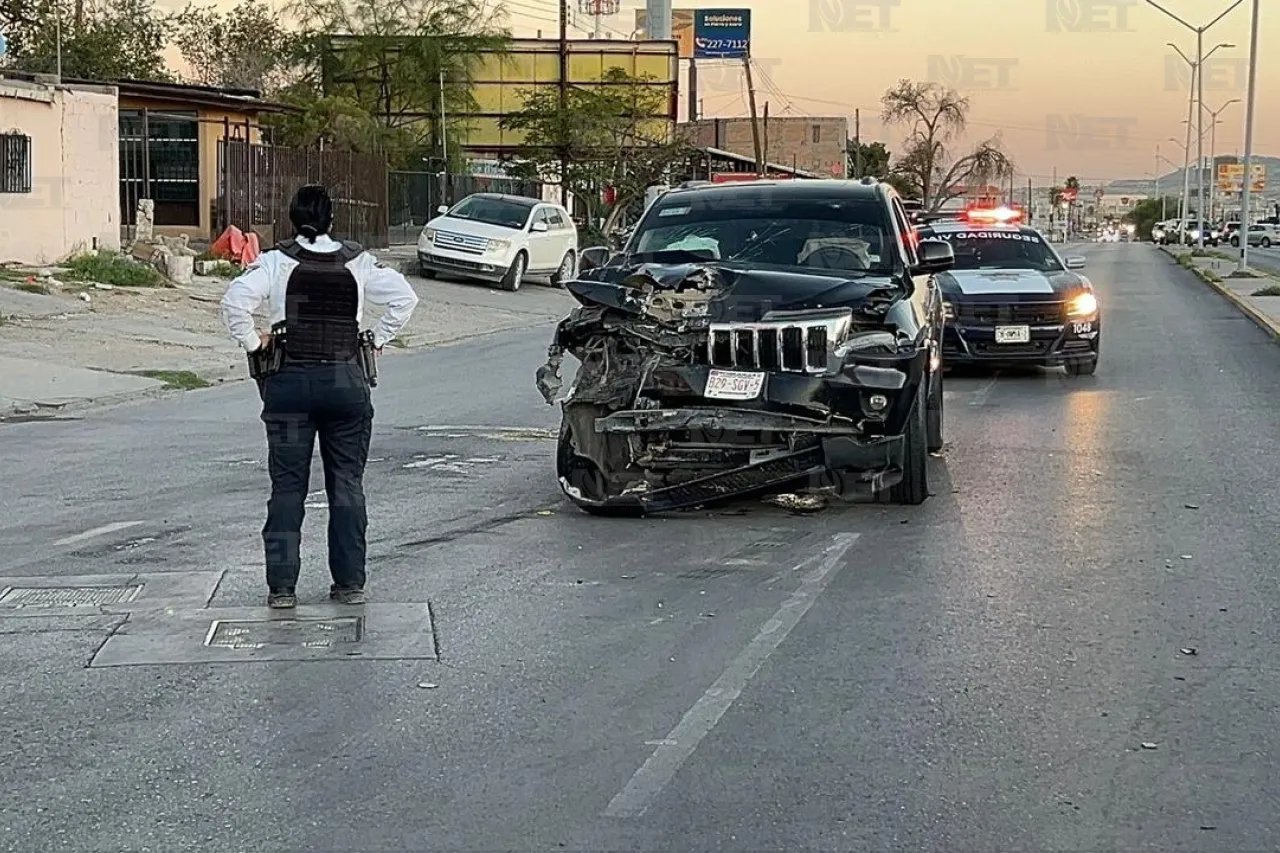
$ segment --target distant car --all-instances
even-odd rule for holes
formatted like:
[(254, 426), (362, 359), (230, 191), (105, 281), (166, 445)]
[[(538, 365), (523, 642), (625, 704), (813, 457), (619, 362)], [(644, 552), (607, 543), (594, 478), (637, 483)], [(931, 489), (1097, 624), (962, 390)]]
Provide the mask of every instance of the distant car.
[(954, 223), (938, 223), (920, 229), (920, 240), (943, 240), (954, 247), (955, 260), (952, 269), (937, 276), (943, 294), (946, 319), (943, 341), (943, 360), (946, 365), (1025, 363), (1064, 367), (1070, 375), (1094, 375), (1100, 355), (1100, 307), (1091, 281), (1072, 270), (1083, 268), (1085, 258), (1061, 258), (1040, 232), (1005, 217)]
[(1222, 240), (1229, 242), (1234, 246), (1239, 246), (1239, 239), (1237, 235), (1240, 228), (1241, 223), (1238, 221), (1227, 221), (1220, 226), (1220, 235)]
[(496, 283), (504, 290), (517, 292), (526, 277), (545, 278), (554, 286), (561, 286), (575, 276), (578, 253), (578, 232), (568, 211), (559, 205), (527, 197), (483, 193), (470, 195), (452, 207), (441, 206), (438, 210), (441, 215), (428, 222), (421, 233), (417, 249), (422, 272), (427, 275), (441, 273)]

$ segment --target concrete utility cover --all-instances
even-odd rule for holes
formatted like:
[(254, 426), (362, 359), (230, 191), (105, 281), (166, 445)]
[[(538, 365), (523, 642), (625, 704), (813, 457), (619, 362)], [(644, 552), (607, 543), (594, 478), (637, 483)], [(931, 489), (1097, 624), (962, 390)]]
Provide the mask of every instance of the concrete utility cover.
[(0, 619), (28, 617), (79, 616), (92, 612), (123, 614), (142, 609), (187, 609), (207, 606), (223, 576), (223, 571), (204, 572), (122, 573), (111, 575), (0, 577)]
[(179, 612), (137, 611), (111, 635), (90, 664), (93, 668), (129, 666), (324, 660), (438, 660), (436, 637), (429, 604), (372, 604), (356, 607), (328, 604), (298, 607), (295, 611), (269, 611), (264, 607), (199, 609)]
[(0, 607), (12, 608), (87, 607), (96, 608), (103, 605), (129, 603), (143, 590), (140, 584), (112, 587), (71, 587), (65, 588), (13, 587), (0, 591)]
[(327, 648), (343, 643), (356, 644), (363, 638), (364, 616), (324, 619), (302, 619), (216, 620), (211, 626), (204, 645), (239, 650), (250, 649), (257, 650), (271, 645), (312, 648)]

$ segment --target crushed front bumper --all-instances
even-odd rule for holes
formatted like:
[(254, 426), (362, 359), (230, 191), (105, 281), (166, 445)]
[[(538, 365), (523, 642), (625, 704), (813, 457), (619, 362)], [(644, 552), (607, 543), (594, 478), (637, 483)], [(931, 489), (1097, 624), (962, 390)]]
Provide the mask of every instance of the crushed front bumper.
[[(901, 482), (907, 443), (903, 434), (918, 386), (928, 365), (927, 349), (915, 356), (861, 361), (835, 374), (767, 373), (760, 395), (754, 400), (728, 402), (705, 398), (711, 367), (690, 365), (654, 369), (646, 378), (634, 406), (594, 418), (592, 428), (597, 435), (627, 442), (632, 462), (650, 470), (681, 467), (698, 473), (673, 485), (643, 484), (594, 505), (635, 508), (651, 512), (685, 509), (722, 500), (803, 487), (835, 487), (839, 491), (881, 491)], [(582, 504), (583, 495), (568, 494)]]
[(1017, 343), (996, 342), (996, 325), (964, 325), (948, 321), (943, 334), (943, 360), (946, 365), (1027, 363), (1051, 366), (1061, 365), (1067, 360), (1097, 358), (1101, 324), (1099, 314), (1089, 318), (1050, 325), (1029, 326), (1029, 341)]

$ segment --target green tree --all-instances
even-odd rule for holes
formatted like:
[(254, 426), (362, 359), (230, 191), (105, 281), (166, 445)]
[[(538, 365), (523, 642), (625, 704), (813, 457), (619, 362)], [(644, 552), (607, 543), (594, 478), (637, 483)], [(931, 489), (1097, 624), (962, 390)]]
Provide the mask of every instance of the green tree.
[[(310, 90), (319, 113), (359, 105), (382, 129), (388, 157), (393, 167), (422, 169), (423, 159), (437, 154), (444, 148), (441, 140), (464, 138), (466, 129), (462, 122), (447, 118), (477, 111), (473, 90), (474, 75), (485, 55), (506, 49), (510, 34), (500, 26), (504, 12), (483, 0), (293, 0), (289, 10), (303, 24), (298, 40), (307, 56), (306, 72), (294, 86), (295, 101), (306, 101), (302, 94)], [(442, 94), (445, 119), (441, 120)]]
[(64, 77), (106, 81), (127, 79), (150, 80), (167, 80), (172, 78), (163, 58), (169, 24), (174, 16), (157, 12), (153, 0), (0, 0), (0, 23), (9, 42), (9, 53), (3, 61), (8, 67), (36, 73), (54, 73), (58, 70), (59, 30), (61, 34), (61, 69)]
[(196, 82), (207, 86), (257, 90), (269, 95), (277, 92), (290, 82), (298, 64), (304, 57), (298, 41), (283, 24), (279, 15), (262, 0), (242, 0), (238, 5), (224, 13), (213, 7), (190, 6), (175, 22), (174, 42), (191, 71), (190, 77)]
[(860, 143), (855, 140), (847, 140), (848, 173), (851, 178), (875, 177), (880, 178), (886, 177), (890, 171), (891, 156), (884, 143), (880, 142), (868, 143)]
[[(502, 128), (523, 133), (525, 141), (517, 153), (513, 171), (521, 177), (541, 180), (555, 178), (587, 208), (590, 225), (603, 222), (602, 230), (608, 234), (618, 218), (632, 203), (644, 196), (646, 188), (667, 181), (673, 166), (691, 156), (694, 147), (678, 133), (671, 138), (658, 137), (649, 129), (664, 112), (668, 94), (651, 76), (635, 77), (616, 67), (603, 74), (599, 85), (577, 85), (568, 89), (562, 109), (557, 88), (545, 87), (526, 91), (524, 108), (501, 119)], [(612, 204), (602, 198), (605, 188), (613, 189)]]
[(1134, 225), (1136, 229), (1136, 234), (1139, 239), (1146, 240), (1152, 239), (1152, 230), (1156, 222), (1161, 221), (1167, 214), (1176, 213), (1179, 200), (1175, 197), (1145, 199), (1136, 203), (1125, 215), (1122, 221)]
[(1001, 151), (999, 135), (983, 141), (958, 157), (953, 150), (955, 141), (965, 129), (970, 105), (968, 98), (933, 82), (917, 83), (904, 79), (882, 96), (882, 120), (889, 124), (909, 126), (910, 131), (903, 150), (891, 170), (909, 190), (908, 195), (919, 198), (926, 212), (936, 212), (948, 201), (962, 196), (969, 185), (998, 182), (1013, 173), (1013, 162)]

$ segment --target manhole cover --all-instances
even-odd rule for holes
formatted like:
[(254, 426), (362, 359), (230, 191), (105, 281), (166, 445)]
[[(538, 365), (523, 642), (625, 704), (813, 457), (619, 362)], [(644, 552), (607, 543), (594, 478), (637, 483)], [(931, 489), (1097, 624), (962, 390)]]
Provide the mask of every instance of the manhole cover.
[(267, 646), (285, 646), (311, 648), (325, 648), (340, 644), (357, 643), (362, 639), (364, 632), (364, 617), (342, 617), (326, 619), (219, 620), (212, 622), (205, 640), (206, 646), (241, 650), (263, 648)]
[(0, 597), (0, 608), (43, 608), (94, 607), (132, 602), (142, 590), (142, 585), (101, 587), (12, 587), (4, 589)]

